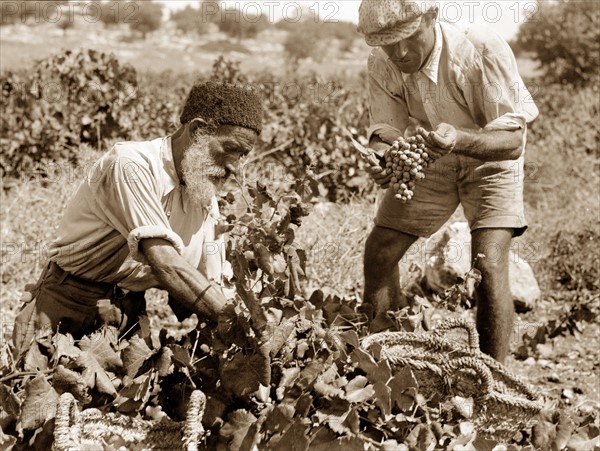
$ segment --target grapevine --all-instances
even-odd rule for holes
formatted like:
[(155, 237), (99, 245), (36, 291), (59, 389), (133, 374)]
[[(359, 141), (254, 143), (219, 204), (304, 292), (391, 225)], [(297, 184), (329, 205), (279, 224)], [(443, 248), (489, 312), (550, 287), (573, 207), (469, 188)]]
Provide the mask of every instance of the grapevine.
[(416, 182), (425, 178), (424, 170), (434, 161), (429, 154), (428, 149), (422, 137), (417, 135), (405, 139), (401, 137), (396, 140), (388, 150), (385, 155), (386, 172), (392, 175), (391, 180), (392, 187), (396, 193), (395, 198), (405, 203), (413, 198), (416, 186)]

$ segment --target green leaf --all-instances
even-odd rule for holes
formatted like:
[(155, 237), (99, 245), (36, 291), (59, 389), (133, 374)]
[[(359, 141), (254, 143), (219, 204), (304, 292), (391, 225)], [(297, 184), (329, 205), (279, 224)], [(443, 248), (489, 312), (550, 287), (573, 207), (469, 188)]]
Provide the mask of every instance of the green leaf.
[(13, 436), (4, 434), (3, 430), (0, 427), (0, 449), (7, 451), (11, 451), (17, 440), (17, 438)]
[(376, 393), (372, 385), (367, 385), (368, 381), (366, 377), (362, 376), (358, 376), (351, 380), (345, 387), (346, 395), (346, 399), (351, 402), (356, 403), (364, 402), (372, 397)]
[(52, 376), (52, 384), (55, 390), (60, 394), (67, 392), (72, 393), (78, 401), (85, 405), (91, 401), (92, 399), (88, 392), (88, 387), (81, 374), (66, 368), (62, 365), (58, 365), (55, 369)]
[(375, 393), (375, 404), (380, 410), (385, 419), (385, 417), (391, 414), (391, 406), (392, 408), (391, 399), (391, 388), (382, 382), (377, 382), (373, 385)]
[(352, 361), (357, 364), (358, 368), (362, 369), (366, 374), (370, 374), (377, 371), (377, 364), (371, 355), (359, 348), (355, 348), (350, 355)]
[(25, 371), (45, 371), (48, 367), (48, 358), (42, 354), (36, 341), (33, 341), (29, 349), (26, 354), (25, 358), (24, 367)]
[(278, 442), (277, 444), (268, 448), (274, 451), (307, 451), (309, 446), (309, 441), (307, 434), (309, 426), (303, 423), (301, 419), (297, 419), (287, 430)]
[(230, 413), (226, 422), (220, 430), (218, 434), (227, 441), (228, 448), (234, 450), (239, 449), (251, 426), (257, 419), (253, 414), (243, 409), (239, 409)]
[(417, 424), (411, 431), (407, 437), (406, 436), (405, 443), (412, 449), (416, 449), (425, 451), (432, 451), (437, 448), (437, 440), (431, 429), (430, 425), (426, 424)]
[(149, 348), (144, 340), (138, 336), (134, 336), (129, 340), (129, 344), (122, 352), (123, 365), (126, 375), (130, 377), (135, 377), (138, 371), (146, 360), (153, 354), (153, 351)]
[(23, 403), (21, 407), (21, 413), (18, 428), (24, 430), (36, 429), (42, 426), (44, 422), (55, 417), (59, 395), (47, 381), (44, 375), (39, 374), (35, 378), (27, 382), (25, 386), (25, 395)]
[(19, 416), (21, 409), (21, 401), (17, 395), (13, 392), (11, 388), (3, 384), (0, 384), (0, 403), (4, 411), (11, 417), (15, 419)]
[(75, 346), (73, 337), (69, 334), (62, 334), (58, 333), (53, 336), (52, 341), (53, 346), (54, 344), (55, 350), (52, 359), (55, 362), (60, 362), (61, 357), (66, 357), (70, 359), (75, 359), (79, 354), (81, 352), (80, 349)]
[(118, 369), (122, 366), (122, 362), (118, 354), (113, 349), (107, 337), (100, 331), (82, 338), (79, 343), (79, 348), (83, 351), (90, 353), (103, 369), (110, 370)]
[(241, 352), (236, 353), (232, 360), (223, 362), (220, 367), (221, 380), (224, 388), (239, 397), (244, 397), (253, 393), (258, 390), (261, 384), (268, 387), (270, 384), (270, 360), (268, 350), (266, 353), (258, 351), (246, 356)]

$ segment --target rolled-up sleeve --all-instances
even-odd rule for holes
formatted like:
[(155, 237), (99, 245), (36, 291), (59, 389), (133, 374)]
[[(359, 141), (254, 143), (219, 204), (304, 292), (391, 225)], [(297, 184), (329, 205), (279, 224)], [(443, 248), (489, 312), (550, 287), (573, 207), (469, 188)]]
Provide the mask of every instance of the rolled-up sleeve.
[(466, 97), (472, 116), (482, 128), (490, 130), (511, 130), (525, 129), (527, 124), (535, 120), (539, 113), (532, 97), (519, 74), (516, 60), (508, 44), (498, 36), (489, 37), (479, 50), (481, 56), (465, 74), (467, 79), (465, 83), (471, 91)]
[[(378, 53), (381, 49), (375, 49), (370, 55), (368, 61), (368, 86), (369, 108), (370, 126), (366, 136), (370, 140), (372, 135), (376, 134), (384, 141), (390, 143), (397, 138), (405, 130), (409, 123), (407, 104), (405, 100), (400, 93), (394, 93), (388, 88), (389, 84), (394, 78), (393, 74), (390, 74), (382, 58)], [(400, 131), (399, 135), (396, 131)]]
[(142, 159), (134, 158), (130, 156), (117, 155), (112, 161), (106, 162), (105, 166), (100, 172), (92, 188), (99, 216), (122, 235), (127, 241), (131, 257), (143, 263), (144, 259), (139, 252), (139, 244), (141, 240), (149, 238), (161, 238), (167, 240), (181, 255), (183, 247), (182, 239), (172, 230), (161, 202), (160, 192), (156, 175), (152, 173), (149, 164)]

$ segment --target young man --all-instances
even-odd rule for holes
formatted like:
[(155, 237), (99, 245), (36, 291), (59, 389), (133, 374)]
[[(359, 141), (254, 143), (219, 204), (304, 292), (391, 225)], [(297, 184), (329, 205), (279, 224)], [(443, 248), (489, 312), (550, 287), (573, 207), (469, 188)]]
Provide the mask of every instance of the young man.
[(145, 310), (144, 291), (150, 288), (160, 288), (169, 291), (169, 302), (178, 316), (196, 313), (201, 320), (216, 321), (220, 312), (227, 302), (219, 286), (224, 255), (223, 243), (215, 235), (215, 224), (219, 213), (215, 193), (232, 171), (232, 166), (253, 149), (262, 126), (262, 105), (257, 93), (232, 85), (210, 82), (196, 85), (191, 89), (182, 114), (180, 128), (172, 135), (145, 142), (119, 142), (96, 163), (67, 206), (60, 224), (57, 239), (50, 245), (48, 265), (16, 319), (13, 340), (18, 355), (25, 351), (39, 331), (71, 333), (76, 339), (105, 323), (114, 324), (124, 333), (137, 321), (139, 313)]
[[(359, 28), (368, 45), (375, 47), (368, 60), (368, 82), (371, 126), (368, 132), (371, 147), (381, 156), (398, 136), (417, 134), (423, 137), (436, 161), (425, 170), (425, 179), (417, 182), (413, 199), (404, 204), (396, 200), (392, 189), (388, 189), (378, 210), (374, 228), (366, 243), (364, 262), (365, 286), (364, 299), (379, 311), (401, 307), (398, 262), (418, 237), (428, 237), (439, 229), (461, 203), (471, 228), (473, 265), (482, 273), (482, 280), (477, 289), (478, 306), (477, 321), (482, 350), (500, 361), (506, 358), (513, 324), (514, 310), (508, 283), (508, 258), (511, 239), (522, 234), (527, 227), (523, 207), (523, 157), (527, 125), (537, 117), (538, 112), (518, 72), (514, 55), (505, 41), (489, 29), (474, 27), (467, 32), (437, 20), (438, 11), (431, 1), (392, 0), (388, 1), (363, 0), (360, 7)], [(368, 169), (374, 180), (383, 188), (387, 188), (391, 177), (377, 161)]]

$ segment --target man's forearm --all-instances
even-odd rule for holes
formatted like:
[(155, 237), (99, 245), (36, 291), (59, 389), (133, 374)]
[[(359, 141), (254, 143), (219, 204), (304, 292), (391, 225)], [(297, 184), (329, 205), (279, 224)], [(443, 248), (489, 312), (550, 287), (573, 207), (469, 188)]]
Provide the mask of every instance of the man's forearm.
[(201, 317), (206, 317), (215, 321), (218, 314), (226, 303), (226, 300), (222, 294), (221, 290), (213, 284), (202, 274), (198, 272), (195, 268), (176, 265), (171, 266), (161, 265), (153, 270), (163, 289), (167, 290), (172, 297), (182, 304), (186, 308)]
[(147, 239), (141, 241), (140, 246), (162, 288), (168, 291), (171, 296), (192, 312), (216, 321), (218, 314), (227, 302), (219, 288), (213, 284), (201, 273), (184, 260), (169, 243), (161, 239)]
[(457, 134), (454, 152), (460, 154), (485, 161), (495, 161), (512, 160), (517, 159), (521, 156), (523, 148), (523, 130), (512, 131), (498, 130), (479, 130), (457, 129)]

